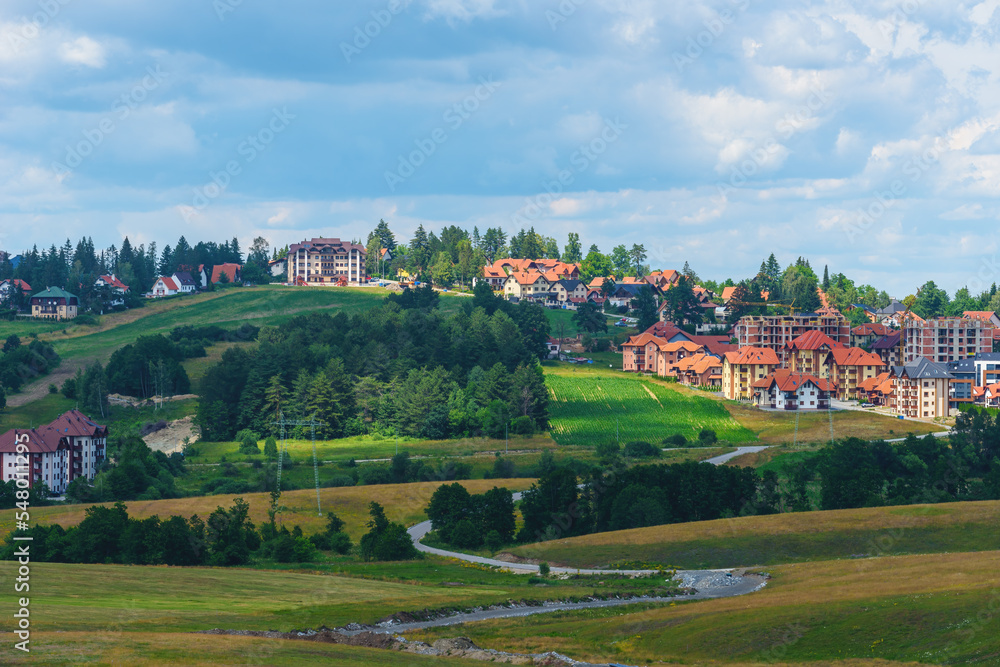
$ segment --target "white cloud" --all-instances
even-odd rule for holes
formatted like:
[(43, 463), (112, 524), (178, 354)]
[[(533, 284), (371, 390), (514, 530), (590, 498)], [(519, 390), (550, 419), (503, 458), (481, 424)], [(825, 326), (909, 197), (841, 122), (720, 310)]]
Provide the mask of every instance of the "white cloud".
[(973, 204), (964, 204), (956, 208), (941, 214), (938, 217), (944, 220), (956, 221), (963, 220), (977, 220), (986, 217), (984, 211), (982, 204), (977, 203)]
[(59, 55), (64, 62), (81, 65), (97, 69), (103, 68), (106, 63), (106, 56), (104, 47), (96, 41), (86, 36), (82, 36), (72, 41), (61, 44), (59, 48)]

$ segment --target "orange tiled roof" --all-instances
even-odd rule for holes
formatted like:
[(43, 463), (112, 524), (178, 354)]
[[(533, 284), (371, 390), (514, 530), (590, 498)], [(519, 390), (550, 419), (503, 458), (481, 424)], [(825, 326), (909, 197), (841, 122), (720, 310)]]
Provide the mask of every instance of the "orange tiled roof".
[(817, 386), (822, 391), (832, 391), (835, 387), (829, 380), (817, 378), (816, 376), (804, 373), (794, 373), (786, 369), (777, 369), (761, 379), (754, 382), (752, 386), (756, 388), (762, 388), (767, 389), (773, 384), (777, 384), (779, 390), (784, 391), (795, 391), (802, 386), (810, 382)]
[(729, 301), (733, 296), (738, 286), (728, 286), (723, 289), (721, 297), (725, 301)]
[(714, 368), (721, 369), (722, 365), (721, 361), (716, 357), (709, 354), (702, 353), (689, 356), (679, 361), (672, 367), (679, 371), (692, 371), (700, 375)]
[(732, 365), (777, 365), (779, 361), (776, 353), (773, 349), (747, 346), (735, 351), (726, 352), (725, 357)]
[(988, 322), (997, 314), (992, 311), (963, 311), (963, 318), (978, 320)]
[(818, 330), (811, 330), (799, 336), (788, 343), (786, 347), (790, 350), (818, 350), (824, 345), (828, 346), (830, 349), (843, 348), (843, 344), (837, 342), (825, 334)]
[(643, 347), (651, 342), (655, 342), (658, 346), (666, 343), (666, 341), (651, 334), (647, 333), (643, 333), (632, 337), (629, 340), (622, 344), (622, 347)]
[(682, 350), (693, 352), (704, 350), (704, 346), (700, 344), (690, 341), (685, 340), (666, 343), (660, 346), (660, 350), (666, 352), (676, 352)]
[(875, 323), (866, 323), (852, 329), (851, 333), (856, 335), (863, 336), (871, 335), (882, 336), (890, 335), (894, 332), (891, 328), (883, 324)]
[(832, 355), (836, 364), (840, 366), (876, 366), (881, 367), (885, 365), (880, 357), (873, 353), (867, 352), (861, 348), (851, 347), (853, 348), (839, 348), (831, 350), (830, 354)]

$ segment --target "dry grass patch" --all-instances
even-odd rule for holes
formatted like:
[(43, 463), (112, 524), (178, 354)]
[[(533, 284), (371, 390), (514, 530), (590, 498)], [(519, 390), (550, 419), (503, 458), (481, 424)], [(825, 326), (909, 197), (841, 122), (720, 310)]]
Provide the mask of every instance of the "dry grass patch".
[[(408, 484), (349, 487), (319, 489), (323, 515), (319, 516), (317, 512), (315, 488), (284, 492), (279, 503), (284, 509), (279, 516), (287, 526), (300, 525), (307, 535), (325, 529), (325, 513), (334, 512), (346, 522), (348, 534), (356, 541), (366, 530), (369, 503), (374, 501), (384, 505), (388, 518), (408, 526), (425, 518), (424, 509), (441, 482), (424, 482)], [(238, 495), (214, 495), (152, 501), (126, 501), (130, 516), (140, 518), (156, 515), (163, 519), (173, 515), (188, 517), (195, 514), (205, 518), (219, 506), (228, 507), (236, 497), (243, 497), (250, 505), (250, 517), (256, 523), (266, 522), (270, 496), (265, 493), (249, 493)], [(90, 505), (64, 505), (33, 508), (31, 514), (32, 523), (51, 524), (56, 523), (65, 527), (79, 524), (85, 516), (85, 509)], [(467, 480), (459, 482), (472, 493), (481, 493), (498, 485), (516, 491), (528, 489), (534, 480), (526, 479), (507, 480)], [(2, 510), (0, 514), (0, 535), (5, 536), (13, 529), (14, 510)]]

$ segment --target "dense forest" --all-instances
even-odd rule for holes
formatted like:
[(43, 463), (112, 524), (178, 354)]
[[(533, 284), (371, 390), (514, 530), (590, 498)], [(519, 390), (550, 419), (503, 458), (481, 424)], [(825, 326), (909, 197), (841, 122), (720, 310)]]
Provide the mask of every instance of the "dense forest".
[(201, 383), (197, 418), (205, 441), (231, 440), (243, 428), (274, 435), (279, 412), (287, 418), (323, 422), (316, 432), (326, 439), (373, 432), (404, 434), (436, 439), (479, 433), (501, 438), (506, 426), (519, 434), (547, 427), (547, 394), (538, 360), (547, 354), (548, 320), (541, 306), (524, 303), (515, 306), (495, 297), (488, 288), (478, 290), (455, 315), (445, 316), (437, 308), (437, 294), (428, 287), (388, 298), (383, 305), (355, 315), (316, 313), (299, 316), (282, 325), (261, 329), (254, 349), (227, 349), (220, 362), (209, 370)]

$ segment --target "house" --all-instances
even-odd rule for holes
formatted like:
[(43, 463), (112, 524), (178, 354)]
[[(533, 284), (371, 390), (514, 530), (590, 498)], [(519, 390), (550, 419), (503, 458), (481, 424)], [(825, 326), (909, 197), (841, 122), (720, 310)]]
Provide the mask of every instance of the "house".
[(975, 403), (977, 397), (982, 398), (982, 391), (977, 394), (976, 389), (982, 389), (977, 383), (976, 360), (972, 358), (967, 358), (947, 363), (945, 366), (952, 379), (949, 385), (949, 408), (958, 409), (962, 403)]
[(890, 371), (890, 376), (894, 381), (894, 388), (890, 406), (894, 413), (912, 418), (929, 419), (950, 416), (949, 399), (949, 387), (952, 377), (945, 366), (931, 361), (924, 357), (920, 357), (902, 366), (893, 366)]
[(289, 247), (287, 258), (287, 273), (289, 282), (297, 285), (320, 284), (336, 284), (341, 276), (350, 284), (358, 285), (366, 280), (366, 249), (363, 245), (342, 241), (338, 238), (320, 238), (302, 241)]
[(866, 379), (858, 385), (858, 394), (860, 399), (878, 406), (885, 406), (891, 404), (894, 385), (894, 382), (889, 371), (885, 371), (874, 377)]
[(0, 281), (0, 302), (8, 300), (13, 292), (19, 287), (23, 295), (29, 295), (32, 290), (31, 286), (26, 282), (20, 279), (12, 279), (14, 278)]
[(499, 291), (503, 288), (508, 276), (506, 272), (502, 269), (496, 269), (490, 266), (484, 268), (482, 278), (476, 278), (474, 282), (478, 282), (480, 280), (484, 280), (495, 291)]
[(964, 311), (962, 317), (966, 319), (978, 320), (983, 322), (990, 328), (1000, 328), (1000, 317), (998, 317), (997, 313), (992, 311)]
[(573, 299), (582, 300), (586, 300), (587, 296), (587, 289), (585, 284), (578, 280), (565, 279), (557, 281), (551, 285), (551, 290), (555, 295), (558, 302), (562, 303), (567, 302)]
[(790, 368), (793, 372), (814, 374), (820, 377), (828, 377), (828, 370), (825, 363), (829, 352), (835, 349), (845, 349), (845, 346), (818, 330), (811, 330), (799, 336), (787, 344), (782, 351), (784, 365)]
[(287, 258), (280, 258), (268, 261), (269, 272), (272, 277), (278, 277), (287, 273)]
[(507, 299), (538, 299), (545, 300), (550, 290), (551, 284), (536, 268), (524, 271), (517, 271), (509, 275), (504, 284), (504, 294)]
[(702, 345), (686, 339), (672, 342), (664, 342), (659, 345), (653, 370), (657, 375), (665, 377), (677, 377), (675, 370), (678, 362), (693, 355), (706, 353), (706, 348)]
[(818, 378), (812, 374), (792, 372), (788, 369), (778, 369), (753, 383), (754, 399), (759, 407), (781, 410), (814, 410), (830, 408), (830, 397), (834, 390), (833, 384), (828, 380)]
[(643, 282), (641, 283), (623, 283), (616, 285), (615, 290), (607, 297), (611, 304), (619, 307), (623, 306), (630, 307), (631, 302), (638, 297), (639, 293), (645, 289), (649, 289), (655, 297), (657, 293), (656, 288)]
[(736, 323), (735, 332), (739, 346), (769, 347), (776, 350), (780, 350), (794, 339), (809, 331), (817, 330), (843, 346), (850, 345), (850, 325), (844, 316), (835, 310), (822, 313), (801, 313), (794, 315), (756, 316), (744, 316)]
[(243, 266), (235, 263), (225, 263), (223, 264), (212, 266), (212, 271), (211, 280), (212, 284), (226, 283), (235, 284), (242, 282), (241, 274)]
[(179, 293), (179, 290), (178, 286), (172, 277), (162, 276), (156, 279), (156, 281), (152, 287), (150, 293), (151, 297), (156, 298), (175, 295)]
[(861, 310), (865, 317), (872, 323), (878, 323), (879, 318), (877, 310), (865, 304), (850, 304), (847, 309), (848, 311)]
[[(92, 480), (106, 455), (107, 428), (96, 423), (76, 409), (63, 414), (50, 424), (32, 429), (13, 429), (0, 436), (0, 481), (6, 482), (12, 479), (26, 478), (30, 487), (43, 482), (56, 494), (63, 494), (71, 481), (79, 477)], [(18, 459), (17, 443), (28, 446), (28, 463)]]
[(978, 354), (992, 352), (992, 331), (985, 321), (978, 319), (969, 319), (962, 317), (943, 317), (920, 322), (910, 321), (906, 323), (905, 330), (903, 358), (904, 364), (923, 357), (940, 365), (966, 357), (973, 357)]
[(981, 403), (986, 407), (1000, 407), (1000, 383), (995, 383), (982, 388), (980, 394), (982, 398)]
[(868, 348), (878, 339), (893, 333), (893, 330), (884, 324), (876, 323), (869, 323), (852, 328), (850, 334), (850, 346)]
[(722, 382), (723, 362), (716, 356), (705, 353), (697, 353), (686, 357), (677, 362), (671, 370), (680, 382), (687, 385), (721, 388)]
[(588, 289), (602, 291), (605, 285), (608, 284), (609, 290), (613, 288), (616, 283), (615, 279), (612, 275), (608, 277), (594, 277), (588, 285)]
[(109, 275), (101, 275), (95, 282), (95, 287), (99, 289), (107, 288), (110, 292), (111, 298), (107, 304), (113, 307), (118, 306), (123, 306), (125, 302), (125, 296), (130, 290), (129, 286), (123, 283), (113, 274)]
[(775, 370), (779, 365), (778, 355), (773, 349), (758, 347), (746, 346), (734, 351), (727, 352), (723, 357), (722, 382), (723, 397), (733, 400), (745, 400), (754, 398), (753, 383), (764, 378)]
[(826, 370), (825, 376), (833, 381), (836, 387), (836, 397), (842, 400), (853, 400), (860, 397), (860, 386), (865, 380), (876, 378), (886, 365), (877, 354), (869, 352), (857, 347), (850, 348), (834, 348), (829, 351), (823, 364)]
[(46, 319), (65, 320), (77, 318), (79, 307), (79, 298), (72, 294), (58, 287), (50, 287), (44, 291), (31, 296), (30, 303), (32, 317), (38, 319)]
[(656, 288), (661, 291), (665, 291), (676, 285), (680, 278), (681, 274), (675, 270), (666, 270), (664, 271), (654, 271), (645, 276), (645, 281)]

